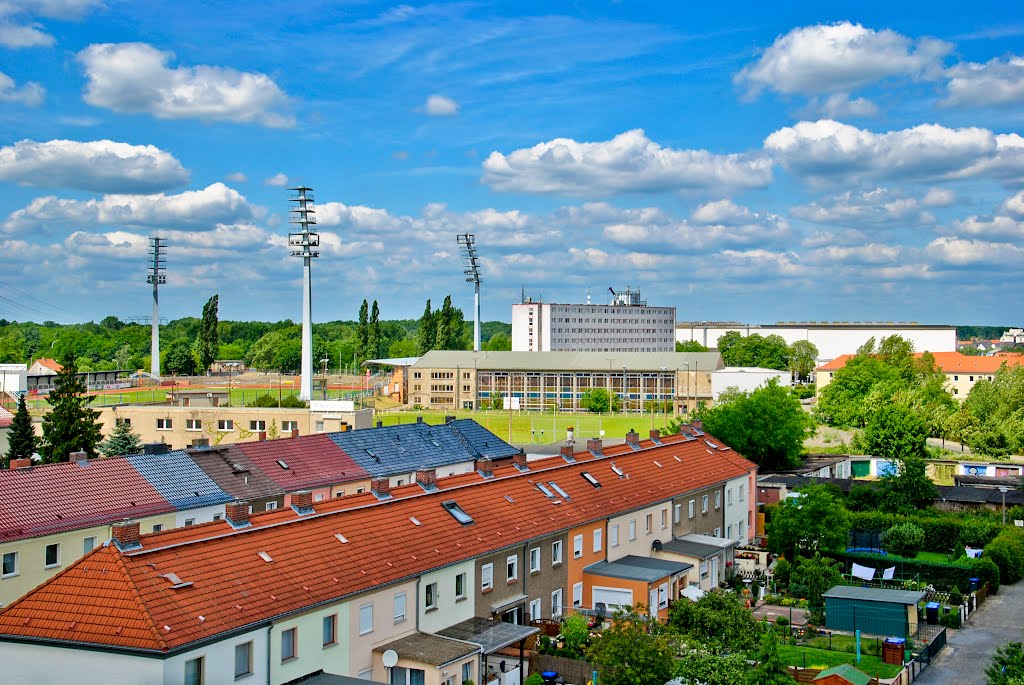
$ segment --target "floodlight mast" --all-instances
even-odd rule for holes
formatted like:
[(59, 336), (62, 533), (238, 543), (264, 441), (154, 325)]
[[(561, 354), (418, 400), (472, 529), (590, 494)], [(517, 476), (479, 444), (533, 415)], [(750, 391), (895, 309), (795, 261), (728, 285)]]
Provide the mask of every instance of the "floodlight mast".
[(466, 281), (474, 284), (474, 351), (480, 351), (481, 347), (480, 310), (480, 265), (475, 246), (475, 234), (458, 234), (457, 241), (462, 249), (464, 266), (464, 273), (467, 277)]
[(298, 225), (301, 231), (289, 234), (289, 246), (293, 248), (289, 254), (303, 258), (303, 315), (300, 388), (299, 398), (306, 401), (313, 400), (312, 324), (311, 319), (311, 259), (319, 257), (319, 251), (311, 248), (319, 248), (319, 237), (315, 229), (309, 228), (316, 225), (313, 206), (314, 199), (311, 188), (301, 186), (289, 189), (296, 194), (288, 200), (297, 204), (289, 210), (292, 215), (290, 223)]
[(151, 322), (152, 326), (151, 339), (151, 366), (150, 375), (155, 379), (160, 379), (159, 313), (158, 308), (158, 286), (166, 283), (166, 256), (167, 240), (159, 237), (150, 237), (149, 242), (149, 268), (147, 274), (147, 283), (152, 284), (153, 290), (153, 310)]

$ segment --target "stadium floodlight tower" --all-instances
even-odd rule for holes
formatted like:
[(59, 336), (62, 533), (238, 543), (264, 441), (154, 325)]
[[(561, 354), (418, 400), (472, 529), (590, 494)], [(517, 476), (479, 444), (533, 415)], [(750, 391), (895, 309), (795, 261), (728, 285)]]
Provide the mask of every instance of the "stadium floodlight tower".
[(474, 284), (474, 351), (480, 351), (481, 347), (480, 310), (480, 265), (475, 246), (475, 234), (458, 234), (457, 241), (462, 250), (465, 270), (466, 281)]
[(150, 237), (149, 242), (149, 255), (150, 261), (147, 276), (147, 283), (152, 284), (153, 292), (153, 310), (151, 322), (152, 326), (151, 339), (151, 369), (150, 374), (155, 380), (160, 378), (159, 314), (158, 309), (158, 286), (166, 283), (166, 256), (167, 240), (159, 237)]
[(289, 245), (292, 249), (290, 255), (303, 258), (303, 313), (301, 363), (300, 399), (307, 401), (313, 400), (313, 384), (311, 290), (311, 259), (319, 257), (319, 251), (312, 249), (319, 247), (319, 237), (317, 232), (310, 227), (316, 224), (314, 213), (312, 189), (304, 186), (289, 189), (296, 194), (289, 201), (297, 204), (289, 210), (292, 215), (290, 223), (297, 225), (302, 229), (298, 232), (289, 233)]

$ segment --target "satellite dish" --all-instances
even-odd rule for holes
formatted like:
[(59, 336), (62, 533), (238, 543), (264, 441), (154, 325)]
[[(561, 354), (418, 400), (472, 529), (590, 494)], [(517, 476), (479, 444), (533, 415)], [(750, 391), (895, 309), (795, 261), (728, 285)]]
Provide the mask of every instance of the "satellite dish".
[(383, 665), (387, 668), (392, 668), (398, 663), (399, 657), (398, 653), (392, 649), (385, 650), (382, 655), (382, 659)]
[(602, 428), (599, 432), (600, 437), (603, 438), (605, 434), (605, 432)]

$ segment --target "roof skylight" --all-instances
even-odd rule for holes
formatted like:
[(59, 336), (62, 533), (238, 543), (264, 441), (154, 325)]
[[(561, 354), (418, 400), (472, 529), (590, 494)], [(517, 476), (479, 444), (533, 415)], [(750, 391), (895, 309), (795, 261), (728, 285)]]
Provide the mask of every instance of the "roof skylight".
[(268, 563), (273, 562), (273, 559), (270, 554), (264, 551), (260, 551), (258, 554), (262, 560)]
[(553, 481), (549, 481), (548, 483), (562, 498), (567, 499), (571, 499), (569, 495), (556, 483)]
[(588, 482), (596, 488), (602, 487), (598, 479), (588, 472), (585, 471), (580, 475)]
[(335, 534), (336, 540), (337, 539), (342, 543), (347, 544), (349, 541), (343, 534), (339, 533)]
[(624, 471), (619, 467), (614, 464), (611, 464), (611, 468), (615, 474), (619, 476), (619, 477), (623, 477), (624, 475)]
[(542, 483), (537, 483), (536, 485), (543, 494), (550, 499), (555, 499), (555, 495)]
[(456, 521), (463, 525), (468, 525), (474, 522), (473, 518), (466, 512), (461, 507), (458, 503), (453, 500), (449, 500), (441, 503), (442, 507), (455, 518)]
[(286, 470), (289, 469), (289, 465), (284, 460), (278, 459), (277, 463), (281, 468)]
[(417, 526), (421, 526), (422, 525), (420, 521), (417, 517), (413, 516), (410, 516), (409, 519), (413, 524)]

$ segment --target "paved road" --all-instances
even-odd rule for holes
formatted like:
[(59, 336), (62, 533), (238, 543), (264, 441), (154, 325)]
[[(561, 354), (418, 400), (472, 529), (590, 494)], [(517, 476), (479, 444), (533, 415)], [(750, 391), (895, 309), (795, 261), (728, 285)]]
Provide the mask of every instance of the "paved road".
[(929, 668), (924, 671), (914, 683), (924, 685), (986, 685), (984, 671), (997, 647), (1007, 642), (1021, 640), (1024, 627), (1024, 580), (1010, 586), (1004, 586), (997, 595), (989, 598), (978, 612), (970, 618), (966, 626), (960, 630), (949, 630), (947, 646)]

